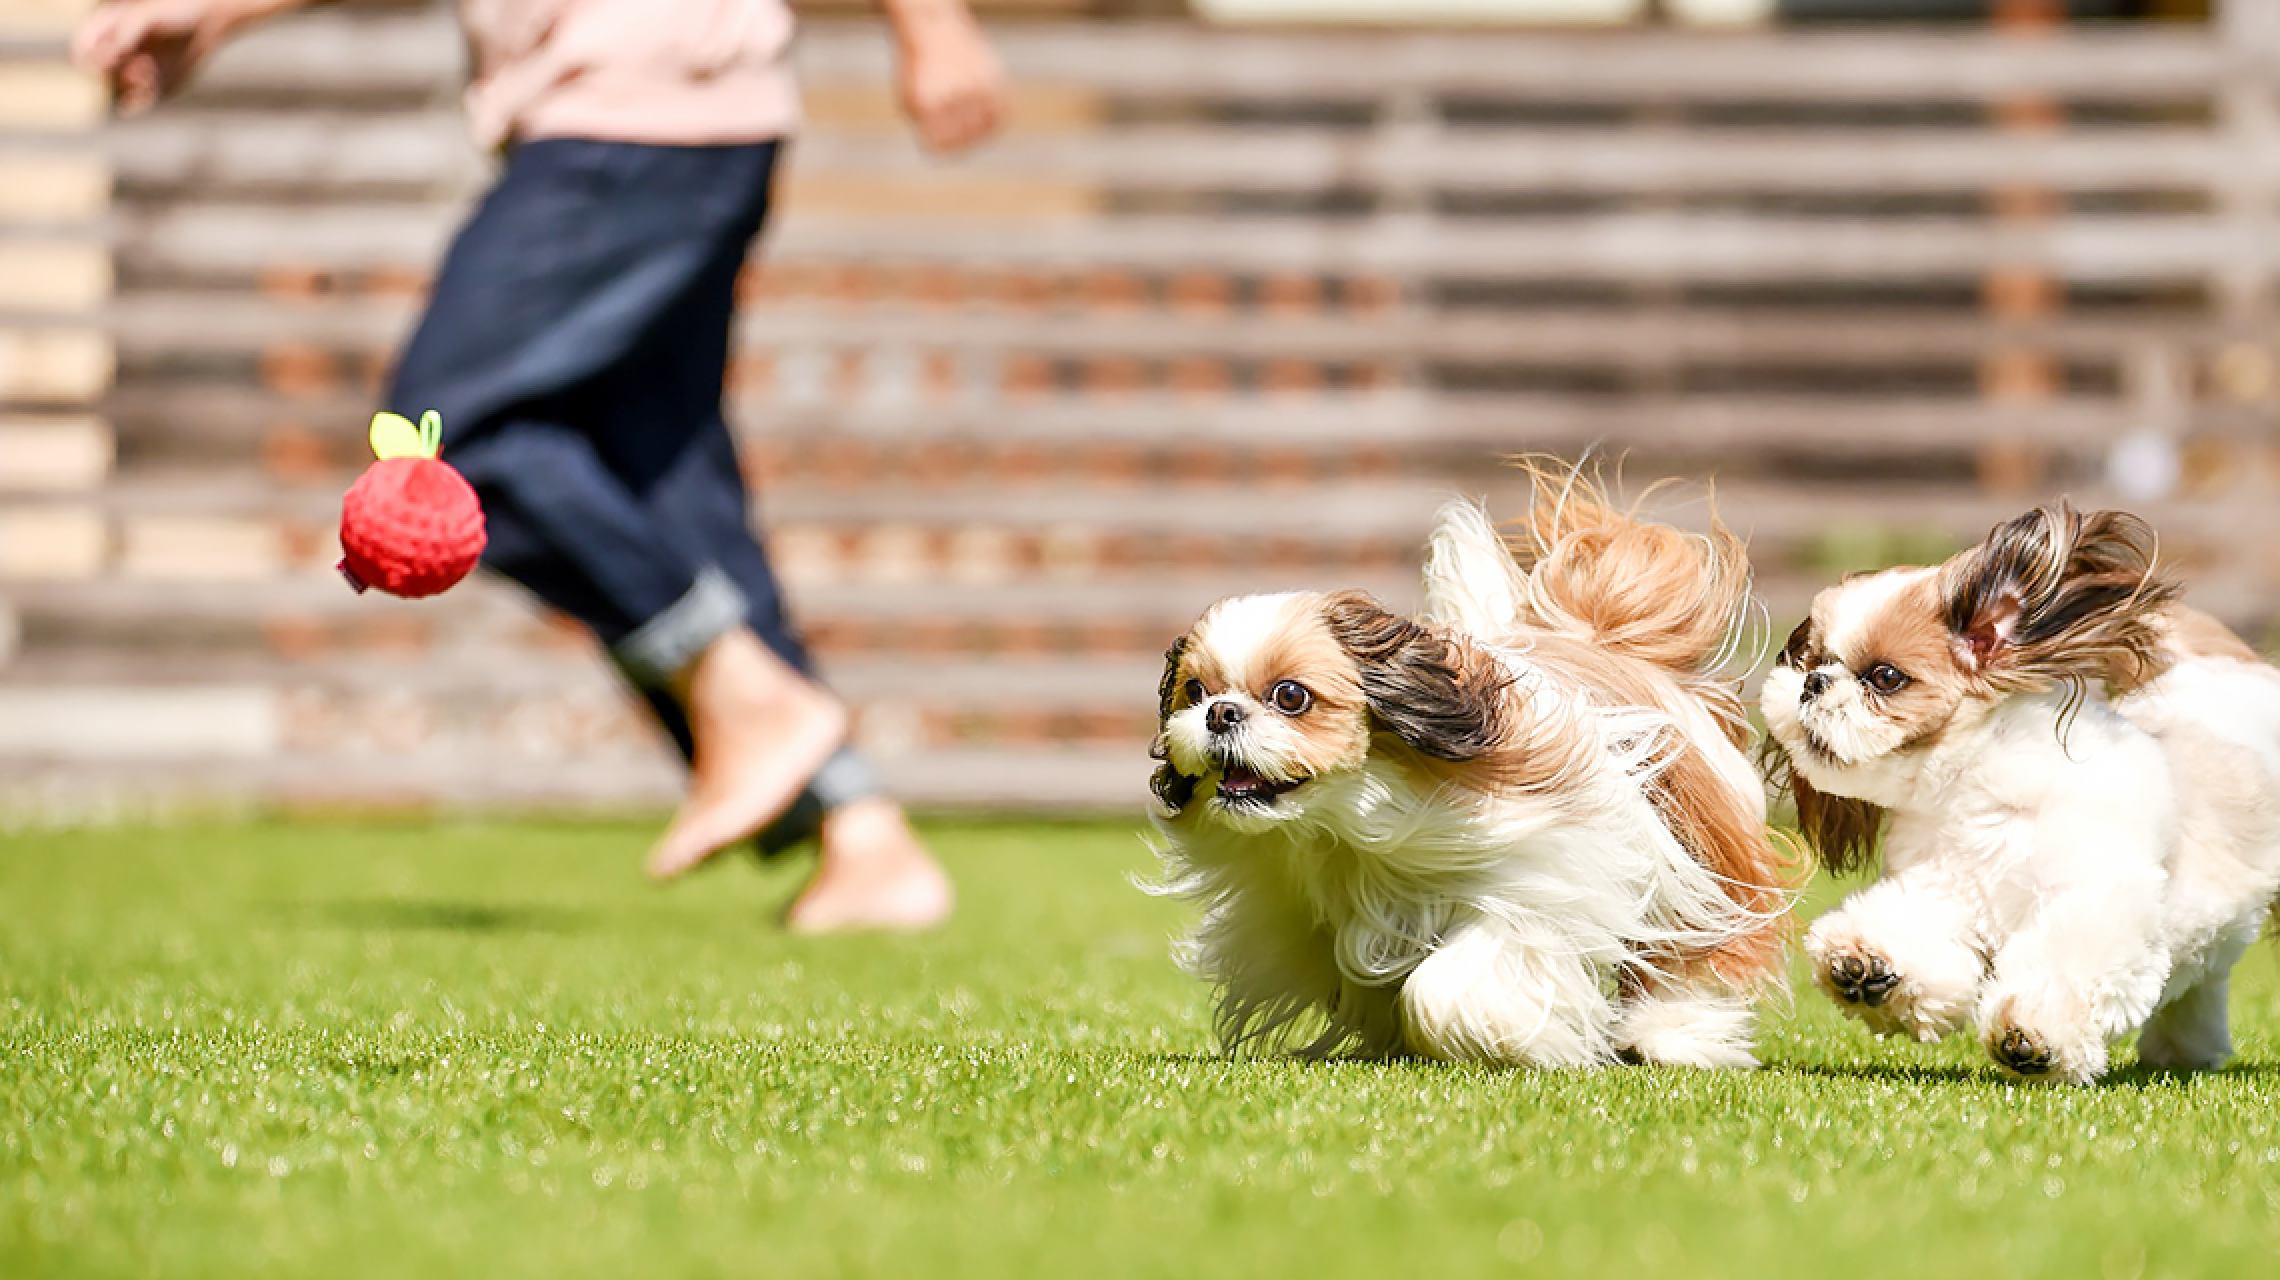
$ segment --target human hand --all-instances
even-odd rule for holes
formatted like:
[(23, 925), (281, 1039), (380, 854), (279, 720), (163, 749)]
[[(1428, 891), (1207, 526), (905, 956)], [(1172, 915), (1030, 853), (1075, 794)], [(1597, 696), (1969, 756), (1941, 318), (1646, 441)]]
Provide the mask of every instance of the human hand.
[(107, 0), (84, 19), (73, 36), (72, 57), (83, 68), (109, 81), (118, 107), (125, 114), (139, 113), (180, 88), (204, 59), (230, 34), (257, 17), (292, 5), (275, 0)]
[(897, 92), (903, 109), (929, 148), (943, 153), (961, 150), (982, 141), (999, 127), (1007, 113), (1008, 95), (1003, 67), (961, 0), (933, 3), (890, 4), (902, 52)]

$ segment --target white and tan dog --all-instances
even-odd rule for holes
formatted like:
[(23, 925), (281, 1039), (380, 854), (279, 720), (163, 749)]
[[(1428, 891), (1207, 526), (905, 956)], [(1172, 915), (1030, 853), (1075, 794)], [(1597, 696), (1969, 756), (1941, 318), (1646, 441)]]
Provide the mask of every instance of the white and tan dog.
[(1701, 1066), (1752, 1066), (1753, 994), (1779, 977), (1787, 870), (1765, 837), (1763, 789), (1746, 755), (1737, 686), (1717, 671), (1747, 601), (1748, 571), (1739, 542), (1719, 528), (1701, 538), (1616, 512), (1572, 475), (1538, 476), (1538, 506), (1517, 554), (1471, 504), (1446, 508), (1430, 546), (1423, 618), (1395, 616), (1361, 593), (1265, 595), (1222, 601), (1170, 650), (1162, 685), (1156, 820), (1168, 891), (1198, 904), (1203, 919), (1182, 947), (1189, 969), (1218, 987), (1221, 1042), (1378, 1057), (1401, 1054), (1509, 1065), (1583, 1066), (1627, 1059)]
[(1761, 704), (1809, 842), (1837, 870), (1870, 865), (1882, 826), (1882, 877), (1815, 923), (1806, 939), (1818, 986), (1871, 1027), (1933, 1041), (1973, 1024), (1989, 1055), (2009, 1073), (2080, 1084), (2102, 1076), (2115, 1040), (2140, 1026), (2139, 1061), (2166, 1069), (2214, 1069), (2231, 1054), (2226, 1015), (2227, 974), (2262, 927), (2280, 884), (2280, 675), (2218, 623), (2175, 602), (2176, 589), (2156, 575), (2152, 530), (2125, 512), (2079, 513), (2063, 504), (2023, 515), (1943, 565), (1858, 575), (1822, 593), (1765, 683)]

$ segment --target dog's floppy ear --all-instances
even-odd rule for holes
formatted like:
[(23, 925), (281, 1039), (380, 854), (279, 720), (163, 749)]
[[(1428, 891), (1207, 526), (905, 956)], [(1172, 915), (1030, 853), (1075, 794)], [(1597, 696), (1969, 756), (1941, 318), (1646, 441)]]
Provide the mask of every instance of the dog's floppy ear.
[(1392, 733), (1424, 755), (1451, 762), (1474, 761), (1494, 751), (1504, 738), (1503, 694), (1511, 680), (1500, 664), (1441, 630), (1389, 612), (1363, 592), (1342, 592), (1325, 598), (1321, 612), (1330, 635), (1357, 664), (1366, 705), (1374, 725)]
[(2158, 614), (2176, 598), (2179, 588), (2156, 574), (2156, 537), (2144, 520), (2122, 511), (2078, 512), (2065, 501), (2027, 513), (1994, 529), (1980, 545), (1950, 560), (1940, 575), (1946, 618), (1960, 664), (1993, 687), (2008, 691), (2096, 681), (2119, 693), (2158, 675), (2163, 665)]
[(1835, 874), (1848, 875), (1875, 867), (1885, 810), (1867, 801), (1821, 793), (1804, 778), (1777, 741), (1768, 736), (1763, 746), (1763, 768), (1776, 793), (1787, 792), (1794, 802), (1800, 833), (1819, 864)]
[(1181, 681), (1182, 663), (1191, 645), (1190, 636), (1182, 635), (1166, 650), (1164, 671), (1159, 684), (1159, 732), (1151, 743), (1150, 757), (1161, 762), (1151, 778), (1151, 789), (1169, 813), (1176, 815), (1191, 801), (1198, 780), (1178, 771), (1168, 760), (1168, 748), (1162, 733), (1162, 726), (1171, 716), (1175, 697)]
[(1159, 724), (1168, 719), (1172, 713), (1174, 700), (1181, 682), (1180, 673), (1182, 663), (1192, 644), (1191, 637), (1183, 634), (1170, 645), (1165, 654), (1165, 667), (1159, 683)]

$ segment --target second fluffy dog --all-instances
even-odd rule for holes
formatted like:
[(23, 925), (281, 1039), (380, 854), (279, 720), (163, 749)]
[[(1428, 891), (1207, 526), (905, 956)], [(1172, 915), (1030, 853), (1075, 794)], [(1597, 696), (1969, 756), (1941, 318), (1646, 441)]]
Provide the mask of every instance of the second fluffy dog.
[(1882, 877), (1816, 922), (1806, 941), (1818, 985), (1871, 1027), (1932, 1041), (1973, 1025), (1993, 1061), (2015, 1075), (2082, 1084), (2105, 1073), (2112, 1042), (2139, 1027), (2138, 1061), (2166, 1069), (2214, 1069), (2231, 1054), (2226, 1007), (2229, 974), (2280, 898), (2280, 674), (2215, 621), (2176, 602), (2177, 588), (2156, 573), (2153, 531), (2126, 512), (2078, 512), (2063, 503), (2025, 514), (1940, 566), (1859, 575), (1821, 593), (1764, 685), (1763, 709), (1806, 834), (1826, 862), (1843, 871), (1882, 861)]
[(1737, 687), (1717, 670), (1748, 601), (1743, 547), (1720, 527), (1701, 537), (1620, 513), (1574, 476), (1540, 475), (1528, 531), (1508, 546), (1476, 506), (1448, 507), (1430, 543), (1422, 617), (1397, 616), (1360, 593), (1258, 595), (1222, 601), (1171, 648), (1162, 684), (1155, 787), (1166, 890), (1196, 903), (1203, 917), (1183, 947), (1188, 967), (1219, 988), (1217, 1027), (1222, 1042), (1377, 1057), (1402, 1053), (1496, 1064), (1570, 1066), (1630, 1060), (1712, 1067), (1753, 1066), (1751, 995), (1778, 977), (1787, 900), (1784, 863), (1765, 838), (1763, 788), (1747, 756)]

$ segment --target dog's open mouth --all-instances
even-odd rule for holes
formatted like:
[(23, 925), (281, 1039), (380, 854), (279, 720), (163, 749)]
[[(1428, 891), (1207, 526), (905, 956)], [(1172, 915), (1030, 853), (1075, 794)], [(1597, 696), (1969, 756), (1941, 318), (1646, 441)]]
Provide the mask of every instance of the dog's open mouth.
[(1246, 766), (1231, 763), (1225, 766), (1216, 792), (1217, 800), (1230, 805), (1263, 808), (1271, 808), (1277, 799), (1300, 785), (1298, 780), (1282, 782), (1268, 780)]

